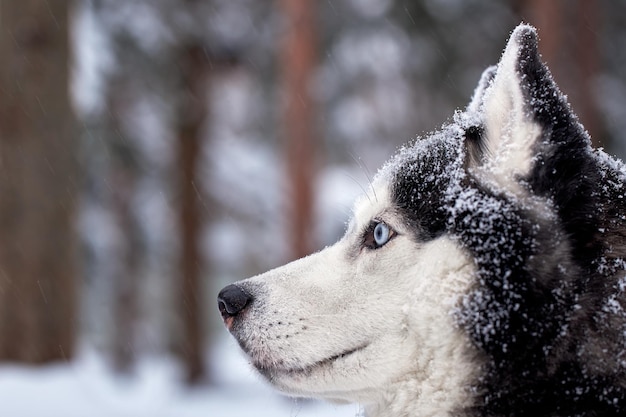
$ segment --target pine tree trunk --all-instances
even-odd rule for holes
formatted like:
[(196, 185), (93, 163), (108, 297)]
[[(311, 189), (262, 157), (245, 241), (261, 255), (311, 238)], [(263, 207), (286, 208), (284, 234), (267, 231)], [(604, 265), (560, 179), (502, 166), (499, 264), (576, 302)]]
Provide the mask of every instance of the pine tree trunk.
[(580, 120), (591, 135), (594, 146), (608, 146), (602, 139), (606, 134), (599, 121), (598, 107), (594, 100), (594, 80), (597, 74), (600, 60), (598, 49), (598, 37), (596, 30), (600, 28), (600, 15), (598, 11), (598, 2), (591, 0), (581, 0), (576, 2), (535, 0), (519, 1), (522, 18), (538, 28), (541, 40), (540, 47), (543, 59), (545, 60), (556, 80), (566, 94)]
[(311, 0), (285, 0), (281, 2), (288, 26), (285, 36), (282, 54), (283, 85), (285, 98), (283, 118), (287, 165), (287, 177), (289, 181), (291, 207), (289, 216), (291, 257), (298, 258), (310, 254), (313, 249), (312, 223), (314, 211), (314, 186), (316, 146), (314, 128), (315, 111), (310, 89), (315, 61), (315, 2)]
[(183, 325), (184, 329), (182, 349), (183, 360), (186, 366), (187, 380), (190, 384), (198, 383), (204, 376), (205, 368), (203, 357), (204, 337), (202, 315), (202, 302), (203, 294), (200, 277), (201, 258), (199, 251), (199, 241), (202, 223), (199, 208), (199, 185), (197, 175), (198, 161), (200, 157), (202, 129), (206, 115), (206, 97), (204, 92), (206, 87), (207, 61), (203, 47), (191, 44), (182, 48), (180, 63), (182, 79), (181, 91), (184, 96), (180, 111), (178, 147), (178, 157), (180, 181), (180, 218), (182, 298), (181, 303)]
[(77, 183), (74, 127), (68, 95), (68, 2), (64, 0), (0, 0), (0, 156), (0, 360), (40, 363), (72, 357), (75, 329), (76, 281), (74, 218)]

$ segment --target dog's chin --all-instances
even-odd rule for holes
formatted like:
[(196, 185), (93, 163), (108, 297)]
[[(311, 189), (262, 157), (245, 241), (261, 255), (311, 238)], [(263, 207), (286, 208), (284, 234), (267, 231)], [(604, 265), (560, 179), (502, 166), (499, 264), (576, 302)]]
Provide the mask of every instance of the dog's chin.
[(278, 389), (288, 394), (302, 396), (316, 396), (314, 390), (309, 391), (306, 389), (307, 381), (316, 379), (321, 375), (331, 375), (336, 367), (343, 366), (356, 355), (366, 348), (367, 344), (354, 348), (348, 349), (339, 353), (308, 364), (289, 366), (276, 364), (272, 365), (258, 362), (253, 359), (252, 363), (259, 373)]

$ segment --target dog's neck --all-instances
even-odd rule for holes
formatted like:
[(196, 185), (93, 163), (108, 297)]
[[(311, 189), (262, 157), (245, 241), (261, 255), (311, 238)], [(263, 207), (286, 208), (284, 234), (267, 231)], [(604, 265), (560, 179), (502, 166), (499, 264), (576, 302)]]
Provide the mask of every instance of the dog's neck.
[(407, 381), (403, 387), (398, 387), (398, 391), (385, 397), (381, 402), (365, 405), (365, 417), (434, 417), (452, 416), (460, 409), (459, 393), (449, 392), (446, 388), (439, 391), (433, 391), (434, 387), (428, 390), (432, 392), (421, 392), (417, 385)]
[(472, 366), (464, 366), (467, 362), (467, 350), (458, 347), (447, 352), (443, 349), (428, 357), (419, 358), (420, 368), (401, 379), (390, 384), (388, 390), (373, 402), (365, 405), (365, 413), (367, 417), (438, 417), (458, 415), (460, 411), (474, 403), (475, 398), (468, 388), (467, 381), (476, 377), (476, 368)]

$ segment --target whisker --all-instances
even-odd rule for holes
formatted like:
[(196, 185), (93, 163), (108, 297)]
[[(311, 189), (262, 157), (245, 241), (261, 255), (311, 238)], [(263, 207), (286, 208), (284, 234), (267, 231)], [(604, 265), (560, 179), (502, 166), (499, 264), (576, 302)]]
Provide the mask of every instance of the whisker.
[(372, 201), (370, 197), (366, 188), (355, 178), (351, 175), (347, 173), (345, 173), (345, 175), (357, 184), (361, 190), (366, 196), (370, 202), (371, 204), (372, 202)]
[[(378, 202), (377, 196), (373, 185), (372, 177), (371, 173), (366, 165), (365, 165), (360, 157), (357, 157), (351, 152), (349, 153), (352, 158), (362, 170), (364, 173), (368, 182), (370, 187), (369, 187), (372, 191), (374, 198), (375, 201)], [(370, 198), (370, 202), (371, 204), (371, 200)]]

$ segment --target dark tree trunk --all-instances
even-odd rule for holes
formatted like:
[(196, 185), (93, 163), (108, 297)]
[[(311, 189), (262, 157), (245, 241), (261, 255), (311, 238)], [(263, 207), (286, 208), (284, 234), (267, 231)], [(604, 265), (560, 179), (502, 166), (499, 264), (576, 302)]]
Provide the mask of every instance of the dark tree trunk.
[(74, 351), (77, 273), (75, 254), (77, 240), (74, 228), (77, 182), (76, 144), (73, 119), (68, 94), (68, 0), (0, 0), (0, 123), (0, 360), (40, 363), (71, 358)]
[(576, 113), (585, 127), (590, 133), (595, 146), (607, 146), (602, 140), (605, 134), (599, 122), (598, 107), (594, 101), (595, 97), (593, 89), (594, 78), (597, 74), (599, 60), (597, 31), (600, 27), (598, 8), (598, 2), (591, 0), (580, 0), (572, 3), (562, 0), (546, 1), (538, 0), (517, 1), (522, 18), (538, 28), (541, 40), (540, 45), (542, 56), (548, 65), (556, 80), (566, 94)]
[(287, 165), (291, 204), (289, 215), (291, 258), (297, 258), (310, 254), (314, 247), (312, 231), (314, 200), (314, 185), (316, 154), (315, 129), (315, 106), (310, 89), (316, 59), (315, 12), (315, 0), (282, 0), (281, 4), (288, 25), (283, 42), (282, 57), (283, 86), (285, 98), (283, 119)]
[(204, 337), (202, 315), (202, 302), (203, 294), (200, 275), (202, 261), (199, 251), (199, 239), (202, 228), (202, 223), (199, 208), (199, 192), (201, 188), (198, 184), (197, 171), (198, 162), (200, 157), (202, 128), (207, 114), (205, 92), (207, 69), (207, 59), (202, 46), (191, 44), (182, 48), (180, 61), (182, 80), (182, 91), (183, 98), (180, 111), (178, 149), (180, 184), (180, 219), (181, 263), (182, 317), (184, 329), (182, 352), (187, 371), (187, 379), (189, 383), (197, 383), (204, 377), (205, 369), (203, 357)]

